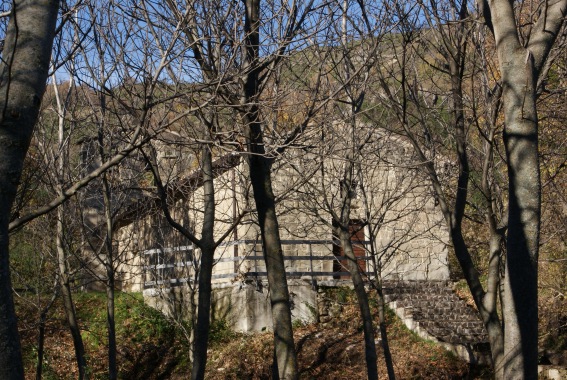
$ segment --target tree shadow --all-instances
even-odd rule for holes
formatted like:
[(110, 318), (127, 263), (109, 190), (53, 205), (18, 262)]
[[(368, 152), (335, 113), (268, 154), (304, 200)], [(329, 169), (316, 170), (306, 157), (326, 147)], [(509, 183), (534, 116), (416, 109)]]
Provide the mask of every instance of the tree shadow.
[(318, 337), (319, 330), (309, 333), (297, 341), (296, 348), (298, 356), (311, 356), (310, 354), (305, 352), (306, 346), (309, 340), (313, 340), (318, 343), (314, 358), (299, 369), (300, 377), (307, 374), (326, 362), (328, 358), (328, 354), (330, 350), (358, 334), (357, 332), (349, 334), (343, 334), (340, 336), (329, 341), (327, 341)]

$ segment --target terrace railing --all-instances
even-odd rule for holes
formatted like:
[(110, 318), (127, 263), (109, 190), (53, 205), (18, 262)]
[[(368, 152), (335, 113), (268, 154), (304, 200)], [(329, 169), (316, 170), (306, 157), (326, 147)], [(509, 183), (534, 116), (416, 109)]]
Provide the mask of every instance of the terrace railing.
[[(301, 278), (310, 279), (315, 287), (318, 281), (349, 278), (350, 274), (345, 267), (346, 260), (343, 256), (337, 255), (333, 247), (338, 247), (338, 240), (282, 240), (286, 265), (286, 274), (288, 278)], [(142, 253), (145, 260), (144, 271), (144, 289), (166, 286), (178, 286), (195, 281), (195, 269), (198, 263), (197, 258), (198, 249), (193, 245), (176, 247), (148, 249)], [(224, 242), (216, 250), (221, 253), (215, 261), (215, 268), (224, 267), (219, 270), (213, 269), (213, 280), (225, 279), (233, 282), (236, 277), (245, 280), (261, 280), (267, 276), (265, 269), (261, 241), (253, 239), (247, 239)], [(368, 275), (372, 274), (368, 272), (370, 256), (365, 255), (356, 257), (361, 268)], [(308, 253), (301, 255), (293, 255), (285, 254), (291, 246), (304, 246), (300, 251)], [(370, 241), (352, 241), (355, 246), (367, 247)], [(234, 262), (228, 271), (223, 263)], [(324, 265), (330, 261), (334, 263), (331, 265)], [(231, 251), (229, 247), (238, 247)]]

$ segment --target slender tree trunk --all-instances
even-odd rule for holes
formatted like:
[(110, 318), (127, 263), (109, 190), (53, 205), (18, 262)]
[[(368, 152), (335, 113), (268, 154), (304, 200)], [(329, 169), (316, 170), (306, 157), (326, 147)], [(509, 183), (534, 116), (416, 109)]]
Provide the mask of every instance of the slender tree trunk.
[(86, 362), (84, 346), (78, 323), (70, 285), (67, 259), (63, 245), (63, 221), (64, 213), (63, 206), (59, 206), (58, 210), (57, 229), (56, 243), (57, 249), (57, 256), (59, 272), (59, 283), (60, 287), (68, 324), (72, 336), (79, 373), (79, 380), (85, 379), (86, 369)]
[(197, 322), (195, 327), (193, 361), (191, 380), (204, 380), (207, 358), (207, 354), (209, 334), (212, 287), (211, 283), (215, 249), (213, 232), (215, 216), (215, 209), (214, 188), (212, 166), (212, 154), (209, 146), (204, 146), (202, 150), (203, 153), (202, 164), (204, 199), (204, 218), (202, 230), (202, 235), (200, 243), (201, 249), (201, 262), (198, 281), (198, 301)]
[(362, 318), (365, 346), (365, 355), (367, 370), (367, 375), (369, 380), (378, 380), (377, 358), (374, 333), (373, 320), (364, 283), (352, 245), (351, 238), (347, 223), (346, 227), (344, 225), (337, 227), (337, 231), (343, 250), (344, 255), (348, 261), (348, 269), (350, 273), (357, 298)]
[[(375, 279), (373, 283), (377, 293), (378, 311), (378, 319), (381, 341), (381, 345), (383, 350), (383, 354), (386, 365), (389, 380), (395, 380), (395, 374), (392, 355), (390, 349), (385, 315), (386, 305), (383, 292), (381, 264), (375, 248), (376, 236), (371, 225), (369, 238), (370, 242), (370, 257)], [(360, 175), (359, 180), (364, 201), (366, 218), (367, 222), (372, 219), (368, 202), (368, 200), (362, 177)]]
[(249, 127), (249, 148), (252, 153), (249, 158), (250, 173), (261, 233), (265, 263), (270, 290), (270, 296), (274, 334), (274, 346), (277, 366), (280, 379), (298, 379), (297, 362), (292, 327), (290, 301), (278, 223), (275, 208), (274, 194), (272, 189), (269, 160), (265, 155), (259, 123), (252, 123)]
[[(65, 205), (60, 205), (57, 210), (56, 235), (56, 246), (59, 275), (59, 284), (69, 327), (72, 336), (79, 373), (79, 380), (85, 379), (86, 365), (85, 351), (81, 334), (76, 315), (75, 306), (72, 297), (69, 270), (66, 251), (64, 244), (64, 233)], [(66, 171), (68, 168), (68, 162), (69, 146), (65, 136), (65, 124), (67, 104), (62, 101), (56, 84), (54, 88), (57, 102), (59, 119), (58, 128), (58, 143), (57, 147), (58, 161), (56, 171), (56, 189), (58, 197), (63, 194), (63, 185)], [(72, 78), (69, 83), (69, 92), (74, 84)]]
[[(490, 233), (489, 246), (489, 255), (486, 292), (483, 300), (484, 308), (491, 312), (497, 311), (497, 301), (500, 290), (501, 283), (500, 274), (501, 260), (504, 237), (504, 227), (498, 226), (493, 197), (493, 190), (489, 179), (490, 175), (490, 171), (493, 167), (493, 157), (495, 126), (498, 106), (494, 104), (491, 113), (491, 130), (485, 142), (485, 161), (483, 165), (482, 186), (483, 191), (486, 201), (486, 218)], [(491, 323), (485, 325), (488, 332), (490, 343), (494, 374), (495, 379), (504, 379), (504, 353), (503, 328), (500, 320), (493, 319)], [(499, 99), (502, 94), (495, 94)]]
[[(488, 292), (484, 290), (462, 234), (462, 222), (465, 212), (468, 195), (468, 188), (470, 173), (467, 150), (462, 84), (463, 84), (464, 61), (466, 50), (464, 44), (451, 56), (446, 57), (450, 67), (452, 99), (453, 103), (452, 108), (453, 120), (455, 127), (456, 148), (459, 166), (459, 173), (453, 213), (447, 219), (450, 226), (450, 235), (456, 255), (483, 321), (489, 337), (492, 363), (495, 370), (495, 379), (503, 379), (503, 362), (504, 358), (503, 353), (503, 331), (502, 324), (497, 312), (496, 303), (490, 302), (497, 294), (497, 287), (489, 287)], [(500, 273), (491, 271), (491, 275), (496, 277), (489, 278), (490, 283), (496, 281)]]
[(278, 223), (275, 207), (275, 199), (272, 187), (271, 174), (271, 159), (266, 156), (264, 145), (262, 128), (258, 106), (259, 86), (259, 69), (258, 64), (260, 40), (259, 32), (260, 24), (259, 16), (260, 10), (260, 0), (244, 0), (245, 6), (245, 66), (249, 70), (244, 85), (244, 92), (241, 102), (246, 109), (242, 118), (245, 123), (248, 150), (250, 155), (248, 160), (251, 180), (263, 245), (263, 251), (270, 290), (270, 295), (274, 333), (274, 346), (277, 370), (279, 378), (283, 380), (298, 379), (297, 361), (292, 328), (290, 301)]
[(214, 248), (204, 246), (201, 250), (201, 268), (199, 274), (199, 280), (197, 314), (197, 321), (195, 326), (193, 346), (193, 358), (191, 380), (204, 379), (207, 360), (208, 341), (209, 337), (210, 317), (212, 287), (211, 285), (212, 271), (214, 259)]
[(116, 339), (115, 320), (115, 300), (114, 279), (107, 279), (106, 291), (107, 299), (107, 318), (108, 340), (108, 361), (109, 379), (114, 380), (118, 378), (117, 363), (117, 355), (116, 357), (117, 349)]
[[(504, 372), (500, 370), (504, 359), (503, 352), (503, 336), (502, 325), (496, 309), (496, 303), (487, 302), (487, 298), (495, 297), (497, 293), (497, 287), (489, 287), (488, 290), (492, 293), (487, 293), (481, 285), (478, 274), (470, 255), (462, 234), (462, 222), (465, 212), (468, 194), (468, 188), (470, 173), (470, 169), (468, 160), (464, 113), (462, 82), (464, 67), (464, 58), (466, 50), (463, 45), (462, 50), (458, 48), (452, 57), (446, 57), (450, 67), (452, 95), (453, 104), (452, 109), (455, 131), (456, 148), (459, 166), (459, 172), (454, 209), (450, 219), (451, 237), (455, 252), (466, 279), (482, 318), (489, 337), (491, 349), (491, 357), (495, 371), (495, 378), (501, 380)], [(492, 276), (500, 274), (491, 272)], [(493, 277), (489, 281), (496, 281)]]
[(72, 336), (77, 364), (79, 372), (79, 379), (85, 379), (86, 375), (87, 365), (84, 346), (74, 307), (74, 304), (72, 299), (68, 280), (65, 284), (61, 283), (62, 296), (70, 331)]
[[(396, 380), (396, 374), (394, 370), (394, 362), (392, 358), (392, 354), (388, 338), (388, 330), (386, 324), (386, 303), (384, 299), (384, 290), (382, 286), (382, 273), (381, 264), (377, 256), (375, 246), (376, 240), (376, 236), (371, 226), (369, 239), (370, 241), (370, 258), (374, 271), (374, 281), (373, 285), (376, 290), (378, 305), (378, 326), (380, 330), (380, 338), (385, 361), (389, 380)], [(360, 176), (359, 181), (364, 200), (364, 205), (366, 216), (366, 220), (371, 220), (370, 209), (363, 183), (362, 176)]]
[(504, 353), (503, 346), (504, 340), (503, 331), (500, 319), (497, 312), (496, 307), (491, 307), (492, 302), (487, 302), (487, 297), (495, 297), (496, 293), (490, 294), (486, 293), (483, 288), (463, 237), (460, 228), (450, 230), (451, 238), (456, 255), (464, 274), (465, 278), (488, 334), (491, 351), (491, 357), (495, 371), (495, 379), (502, 379), (503, 372), (495, 370), (503, 367)]
[[(351, 151), (346, 155), (346, 165), (344, 173), (344, 178), (340, 183), (342, 196), (341, 210), (338, 222), (337, 234), (341, 242), (344, 254), (348, 261), (348, 267), (351, 277), (359, 305), (363, 326), (365, 345), (365, 356), (367, 368), (367, 375), (369, 380), (378, 379), (377, 358), (374, 333), (373, 320), (364, 283), (357, 260), (354, 253), (351, 239), (350, 224), (350, 218), (352, 197), (356, 187), (353, 180), (354, 167), (353, 162), (356, 155), (357, 143), (355, 138), (356, 128), (356, 116), (359, 111), (360, 104), (358, 105), (350, 95), (350, 110), (348, 110), (349, 125), (351, 133), (350, 146)], [(345, 64), (344, 75), (350, 79), (349, 67)], [(346, 13), (343, 19), (343, 30), (346, 30)], [(343, 34), (343, 43), (346, 47), (346, 41), (345, 34)], [(350, 86), (346, 86), (347, 92), (350, 92)], [(343, 7), (347, 7), (346, 0)]]
[[(454, 24), (452, 33), (450, 28), (442, 28), (440, 32), (444, 46), (441, 50), (449, 69), (452, 105), (451, 110), (455, 136), (455, 148), (457, 155), (459, 171), (453, 209), (451, 210), (440, 184), (432, 162), (428, 162), (425, 166), (431, 179), (447, 225), (450, 231), (450, 238), (458, 261), (488, 334), (491, 350), (491, 357), (495, 371), (495, 379), (502, 379), (503, 371), (498, 369), (503, 367), (503, 349), (504, 337), (502, 324), (498, 315), (494, 300), (498, 290), (497, 286), (489, 286), (486, 292), (482, 286), (477, 269), (474, 264), (462, 233), (462, 223), (467, 203), (470, 171), (467, 149), (467, 136), (463, 97), (463, 78), (465, 71), (465, 60), (467, 56), (467, 46), (468, 40), (465, 22), (469, 17), (466, 1), (459, 4), (454, 4), (460, 23)], [(498, 283), (499, 272), (491, 270), (489, 284)], [(491, 255), (491, 268), (498, 267), (499, 255)], [(413, 145), (420, 158), (426, 162), (425, 156), (414, 140)], [(431, 14), (439, 21), (439, 15), (433, 6), (435, 2), (431, 1)]]
[[(347, 259), (347, 265), (353, 284), (359, 305), (363, 326), (365, 346), (365, 355), (367, 370), (367, 375), (369, 380), (378, 380), (377, 359), (373, 322), (372, 316), (367, 295), (357, 259), (354, 253), (351, 239), (350, 220), (352, 196), (355, 188), (353, 181), (353, 175), (354, 167), (353, 162), (354, 152), (349, 152), (346, 157), (344, 176), (340, 183), (341, 189), (341, 207), (339, 215), (333, 214), (333, 217), (337, 223), (336, 233), (340, 240), (344, 255)], [(354, 116), (353, 115), (350, 126), (352, 137), (350, 142), (352, 150), (356, 147), (354, 136), (356, 130)]]
[[(373, 284), (377, 292), (378, 312), (378, 320), (384, 359), (385, 361), (389, 380), (395, 380), (395, 374), (392, 355), (389, 344), (385, 314), (386, 305), (383, 290), (381, 272), (381, 264), (377, 257), (377, 253), (375, 247), (375, 234), (371, 226), (369, 239), (370, 241), (370, 254), (375, 280)], [(366, 192), (363, 182), (362, 176), (360, 176), (359, 181), (364, 200), (366, 219), (368, 221), (372, 220)]]
[[(211, 307), (212, 287), (211, 283), (215, 249), (218, 244), (214, 240), (215, 207), (213, 161), (211, 147), (205, 144), (202, 148), (201, 168), (203, 177), (204, 214), (201, 235), (201, 239), (197, 239), (192, 232), (173, 220), (167, 205), (167, 194), (159, 176), (156, 164), (144, 154), (157, 182), (159, 195), (163, 211), (168, 223), (201, 250), (201, 261), (196, 274), (198, 281), (198, 286), (189, 288), (190, 293), (189, 297), (192, 328), (190, 339), (190, 346), (192, 350), (192, 379), (203, 379), (205, 375), (209, 334)], [(204, 117), (201, 122), (208, 128), (208, 133), (205, 139), (211, 139), (210, 130), (212, 126)], [(198, 300), (195, 304), (195, 293), (197, 293)]]
[(0, 66), (0, 247), (0, 378), (7, 380), (24, 378), (20, 342), (12, 294), (9, 257), (9, 237), (8, 228), (12, 207), (25, 158), (37, 118), (40, 104), (45, 88), (59, 5), (59, 1), (51, 0), (15, 0), (6, 33)]
[[(113, 234), (112, 205), (111, 191), (109, 182), (106, 173), (102, 174), (103, 194), (103, 198), (105, 213), (106, 231), (104, 244), (105, 244), (106, 257), (105, 260), (106, 277), (107, 313), (108, 351), (108, 363), (109, 379), (114, 380), (118, 378), (117, 363), (117, 349), (115, 323), (115, 280)], [(105, 159), (103, 153), (102, 137), (101, 140), (101, 158)]]
[(37, 354), (36, 373), (36, 380), (41, 380), (42, 376), (43, 364), (44, 349), (45, 335), (45, 327), (48, 313), (51, 307), (55, 301), (57, 297), (57, 284), (53, 284), (55, 285), (55, 290), (53, 295), (50, 301), (42, 311), (40, 315), (39, 324), (38, 335), (37, 348), (38, 356)]
[[(196, 297), (198, 294), (198, 288), (193, 283), (189, 290), (190, 315), (191, 329), (189, 339), (189, 346), (194, 352), (195, 346), (195, 335), (197, 322), (197, 310)], [(194, 360), (194, 353), (193, 353), (190, 360)], [(198, 276), (198, 273), (195, 274)], [(198, 283), (198, 277), (197, 280)]]
[(261, 128), (258, 122), (251, 121), (248, 126), (249, 151), (252, 153), (249, 158), (249, 168), (261, 234), (268, 281), (270, 288), (270, 296), (274, 334), (274, 345), (277, 369), (280, 379), (298, 379), (296, 355), (293, 336), (290, 301), (278, 223), (275, 208), (275, 202), (272, 188), (269, 159), (265, 155), (262, 138)]
[(343, 0), (342, 28), (341, 37), (343, 52), (343, 69), (341, 75), (345, 80), (344, 90), (350, 106), (345, 110), (345, 114), (350, 132), (350, 140), (346, 144), (350, 146), (346, 158), (344, 177), (340, 184), (342, 196), (341, 210), (336, 230), (342, 246), (344, 255), (348, 261), (348, 267), (359, 305), (363, 326), (365, 346), (365, 357), (367, 369), (368, 380), (378, 380), (377, 357), (374, 333), (373, 320), (368, 299), (363, 280), (352, 246), (350, 226), (350, 218), (352, 195), (355, 190), (353, 179), (354, 166), (353, 162), (356, 156), (356, 118), (364, 98), (364, 91), (360, 93), (355, 101), (350, 83), (352, 58), (348, 56), (351, 52), (348, 46), (348, 30), (347, 26), (349, 6), (348, 0)]
[(0, 221), (2, 222), (0, 234), (0, 378), (9, 380), (24, 379), (24, 376), (17, 322), (12, 295), (12, 288), (9, 267), (9, 259), (8, 255), (9, 249), (8, 236), (9, 236), (7, 228), (9, 221), (11, 202), (2, 200), (0, 204)]
[(40, 316), (38, 334), (37, 350), (38, 354), (37, 353), (36, 374), (36, 380), (42, 380), (43, 361), (44, 353), (45, 331), (45, 326), (48, 312), (48, 308), (45, 308), (42, 312)]
[(42, 312), (40, 316), (39, 323), (38, 336), (37, 349), (38, 355), (37, 353), (36, 374), (36, 380), (42, 380), (43, 360), (44, 353), (45, 331), (45, 326), (48, 312), (48, 308), (45, 308)]
[(375, 278), (376, 276), (375, 284), (377, 293), (378, 303), (378, 313), (379, 327), (381, 340), (381, 344), (383, 349), (383, 353), (385, 361), (389, 380), (395, 380), (395, 374), (392, 356), (389, 345), (389, 341), (387, 332), (387, 328), (385, 314), (385, 306), (386, 308), (384, 297), (381, 278), (378, 275), (378, 271), (375, 271)]

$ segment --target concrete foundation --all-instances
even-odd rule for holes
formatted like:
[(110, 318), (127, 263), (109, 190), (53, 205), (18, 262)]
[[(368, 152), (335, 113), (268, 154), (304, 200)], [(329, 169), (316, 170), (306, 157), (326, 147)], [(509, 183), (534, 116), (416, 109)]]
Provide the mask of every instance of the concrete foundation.
[[(249, 280), (232, 284), (224, 284), (213, 289), (212, 302), (212, 320), (225, 320), (233, 330), (243, 332), (255, 332), (269, 330), (273, 328), (271, 312), (268, 282)], [(292, 321), (304, 323), (316, 322), (318, 320), (317, 291), (313, 289), (311, 282), (302, 280), (289, 280), (288, 285), (291, 299)], [(164, 291), (148, 290), (144, 292), (144, 298), (147, 304), (170, 316), (181, 313), (190, 318), (190, 312), (187, 308), (190, 300), (188, 288), (177, 287)], [(184, 305), (177, 304), (182, 301)]]

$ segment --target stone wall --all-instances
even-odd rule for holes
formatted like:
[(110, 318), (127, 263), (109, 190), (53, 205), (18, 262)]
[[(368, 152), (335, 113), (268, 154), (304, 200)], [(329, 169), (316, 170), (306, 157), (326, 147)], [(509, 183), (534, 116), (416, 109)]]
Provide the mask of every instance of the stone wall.
[[(363, 223), (366, 254), (366, 270), (371, 278), (376, 270), (384, 280), (445, 280), (449, 279), (447, 240), (447, 233), (442, 216), (435, 204), (427, 181), (413, 168), (386, 163), (360, 170), (359, 182), (364, 184), (352, 201), (351, 220)], [(286, 267), (289, 278), (300, 279), (304, 277), (321, 282), (333, 280), (337, 271), (331, 218), (324, 206), (326, 198), (335, 199), (339, 194), (338, 182), (330, 175), (322, 175), (320, 171), (302, 170), (303, 165), (312, 164), (313, 156), (290, 156), (273, 167), (274, 190), (278, 199), (277, 208)], [(124, 224), (117, 235), (119, 250), (123, 253), (119, 279), (124, 290), (139, 291), (150, 286), (148, 282), (165, 286), (168, 281), (195, 281), (193, 263), (198, 263), (200, 252), (186, 239), (169, 226), (155, 200), (138, 211), (131, 222)], [(252, 209), (216, 250), (213, 283), (218, 287), (245, 276), (259, 277), (264, 281), (265, 268), (256, 217)], [(238, 164), (219, 172), (215, 178), (216, 219), (214, 235), (217, 240), (225, 234), (242, 210), (249, 209), (253, 204), (246, 164), (242, 159)], [(193, 187), (188, 189), (169, 206), (174, 219), (199, 236), (203, 218), (203, 190), (196, 179)], [(325, 159), (322, 165), (329, 172), (339, 170), (342, 160)], [(176, 167), (175, 175), (182, 180), (199, 177), (197, 171), (184, 177)], [(394, 156), (408, 153), (388, 147), (385, 152)]]

